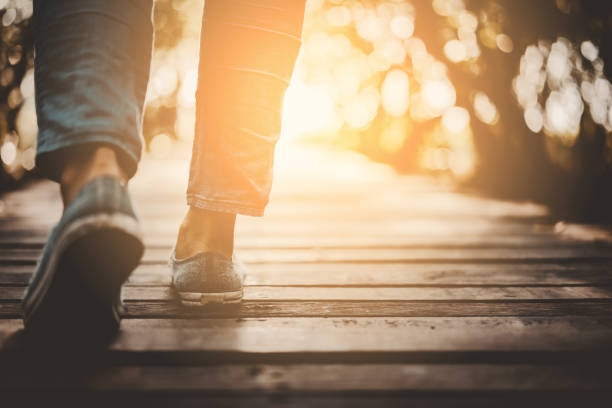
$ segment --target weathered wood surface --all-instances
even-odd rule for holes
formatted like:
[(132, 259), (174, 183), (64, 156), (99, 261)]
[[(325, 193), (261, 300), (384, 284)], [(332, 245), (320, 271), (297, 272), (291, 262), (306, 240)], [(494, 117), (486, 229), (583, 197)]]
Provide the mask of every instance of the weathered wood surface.
[[(576, 248), (567, 248), (505, 249), (474, 249), (470, 248), (454, 249), (371, 248), (366, 249), (356, 248), (328, 249), (321, 248), (299, 249), (277, 249), (272, 250), (262, 249), (252, 250), (246, 249), (240, 250), (240, 258), (249, 263), (276, 263), (361, 262), (378, 262), (382, 263), (395, 262), (407, 263), (418, 262), (436, 263), (463, 262), (511, 263), (516, 262), (565, 262), (569, 260), (575, 260), (612, 261), (612, 254), (607, 247), (592, 247)], [(35, 264), (39, 256), (40, 250), (19, 249), (15, 250), (5, 249), (0, 257), (0, 265), (13, 264)], [(168, 262), (170, 249), (150, 249), (145, 252), (141, 264), (163, 264)]]
[(54, 184), (41, 182), (2, 197), (0, 204), (0, 391), (21, 398), (32, 388), (40, 393), (73, 390), (116, 401), (184, 405), (200, 403), (297, 406), (402, 405), (409, 401), (430, 406), (513, 406), (536, 401), (583, 402), (594, 396), (608, 397), (612, 376), (607, 368), (612, 360), (612, 242), (608, 230), (556, 223), (540, 205), (491, 200), (457, 193), (450, 186), (421, 177), (399, 177), (385, 168), (353, 157), (333, 156), (335, 163), (325, 164), (329, 153), (323, 153), (316, 167), (298, 170), (293, 165), (281, 167), (265, 219), (241, 218), (237, 228), (237, 252), (248, 267), (244, 302), (238, 307), (189, 309), (178, 304), (166, 263), (184, 209), (184, 161), (146, 162), (131, 188), (141, 215), (147, 249), (143, 261), (123, 288), (125, 307), (122, 331), (107, 349), (95, 351), (85, 369), (62, 368), (57, 355), (32, 369), (31, 351), (23, 340), (20, 301), (46, 236), (62, 210)]
[[(299, 318), (250, 318), (188, 319), (184, 317), (175, 319), (126, 319), (123, 323), (124, 330), (109, 349), (113, 351), (164, 352), (170, 354), (174, 351), (220, 353), (234, 352), (238, 354), (259, 353), (293, 353), (295, 357), (303, 353), (334, 353), (349, 356), (353, 353), (372, 353), (372, 359), (388, 360), (384, 353), (404, 353), (402, 359), (426, 358), (423, 353), (435, 358), (435, 353), (455, 353), (454, 360), (462, 358), (462, 354), (479, 352), (484, 358), (488, 352), (500, 359), (501, 353), (521, 351), (541, 354), (605, 349), (612, 331), (612, 317), (559, 316), (553, 317), (411, 317), (385, 318), (381, 317)], [(5, 320), (0, 328), (0, 337), (5, 339), (24, 326), (19, 319)], [(316, 330), (316, 336), (309, 335)], [(534, 359), (533, 354), (526, 359)]]
[[(551, 300), (579, 300), (584, 299), (606, 301), (612, 301), (612, 288), (584, 286), (520, 287), (461, 287), (439, 288), (375, 287), (343, 288), (331, 287), (286, 287), (264, 286), (247, 286), (244, 291), (244, 301), (268, 300), (273, 301), (346, 301), (350, 300), (363, 301), (456, 301)], [(126, 286), (122, 292), (122, 298), (125, 302), (142, 301), (158, 301), (175, 302), (178, 298), (172, 288), (165, 286)], [(4, 302), (17, 301), (23, 298), (25, 287), (0, 287), (0, 297)]]
[[(577, 263), (505, 264), (407, 264), (385, 263), (350, 263), (334, 264), (324, 263), (302, 264), (247, 264), (249, 271), (245, 282), (250, 286), (308, 286), (377, 287), (400, 286), (420, 287), (485, 286), (563, 286), (589, 285), (602, 286), (612, 285), (612, 263), (604, 262), (575, 262)], [(169, 285), (171, 280), (167, 265), (146, 265), (136, 269), (126, 285), (150, 286)], [(6, 265), (0, 273), (0, 284), (5, 286), (18, 285), (23, 286), (27, 284), (33, 267), (29, 265)]]

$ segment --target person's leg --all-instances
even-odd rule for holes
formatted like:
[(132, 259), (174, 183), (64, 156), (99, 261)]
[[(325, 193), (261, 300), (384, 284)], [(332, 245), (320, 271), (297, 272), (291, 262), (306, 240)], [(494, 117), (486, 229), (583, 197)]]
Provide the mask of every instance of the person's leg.
[(266, 205), (272, 182), (274, 148), (280, 132), (282, 103), (299, 50), (305, 0), (206, 0), (201, 41), (196, 127), (187, 198), (189, 209), (180, 228), (175, 248), (170, 261), (173, 274), (173, 285), (183, 304), (195, 306), (210, 303), (234, 303), (240, 301), (243, 293), (242, 282), (244, 275), (243, 267), (233, 256), (234, 228), (236, 214), (261, 216)]
[(23, 301), (25, 328), (31, 331), (64, 328), (69, 324), (84, 334), (93, 327), (108, 324), (114, 328), (118, 327), (119, 318), (117, 304), (121, 285), (141, 258), (143, 247), (138, 231), (138, 225), (125, 185), (135, 172), (141, 152), (140, 134), (152, 45), (152, 0), (34, 0), (36, 105), (39, 130), (36, 164), (40, 175), (60, 183), (64, 207), (62, 218), (50, 235)]
[[(140, 135), (144, 100), (149, 73), (153, 31), (151, 15), (152, 11), (152, 0), (34, 0), (35, 36), (35, 65), (36, 101), (39, 129), (36, 164), (41, 175), (61, 183), (65, 199), (69, 199), (87, 179), (82, 170), (87, 169), (92, 177), (99, 169), (128, 180), (135, 173), (141, 150)], [(91, 164), (99, 153), (105, 165), (103, 169)]]
[(190, 208), (180, 228), (174, 255), (178, 258), (185, 258), (200, 252), (211, 251), (230, 257), (233, 252), (234, 225), (236, 214), (261, 216), (266, 205), (272, 182), (273, 158), (275, 145), (280, 133), (282, 102), (299, 51), (305, 0), (265, 0), (254, 2), (238, 0), (206, 0), (201, 41), (196, 127), (187, 198)]

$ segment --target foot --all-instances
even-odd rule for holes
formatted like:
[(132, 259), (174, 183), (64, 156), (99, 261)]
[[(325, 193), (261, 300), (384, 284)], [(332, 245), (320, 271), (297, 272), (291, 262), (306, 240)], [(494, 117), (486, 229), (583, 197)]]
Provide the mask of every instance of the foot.
[(102, 176), (108, 176), (113, 177), (120, 181), (124, 186), (127, 185), (127, 177), (119, 165), (115, 151), (107, 147), (99, 147), (89, 154), (79, 157), (65, 165), (60, 178), (60, 186), (64, 209), (72, 201), (79, 190), (87, 183), (95, 178)]
[(180, 227), (175, 248), (174, 256), (178, 259), (188, 258), (202, 252), (212, 252), (220, 254), (231, 259), (233, 254), (234, 246), (234, 234), (236, 215), (231, 213), (218, 212), (190, 207)]
[(173, 286), (178, 294), (182, 304), (188, 306), (202, 306), (210, 303), (225, 304), (239, 303), (243, 296), (243, 282), (245, 274), (244, 267), (236, 258), (229, 258), (214, 252), (201, 252), (187, 258), (178, 259), (173, 255), (170, 260)]
[[(99, 341), (104, 335), (114, 333), (119, 326), (119, 299), (121, 286), (138, 263), (144, 249), (138, 229), (138, 224), (120, 173), (112, 171), (112, 166), (98, 166), (95, 159), (92, 163), (71, 163), (65, 171), (73, 172), (71, 177), (62, 176), (62, 180), (69, 180), (61, 186), (65, 207), (62, 217), (50, 235), (24, 298), (23, 305), (25, 328), (30, 332), (63, 338), (69, 341), (79, 339)], [(104, 153), (94, 154), (94, 158), (103, 157)]]
[(223, 213), (200, 209), (190, 208), (186, 215), (180, 228), (175, 249), (171, 257), (170, 262), (173, 278), (173, 285), (179, 296), (182, 303), (188, 306), (201, 306), (210, 303), (237, 303), (241, 301), (243, 294), (244, 267), (233, 255), (234, 241), (235, 214)]

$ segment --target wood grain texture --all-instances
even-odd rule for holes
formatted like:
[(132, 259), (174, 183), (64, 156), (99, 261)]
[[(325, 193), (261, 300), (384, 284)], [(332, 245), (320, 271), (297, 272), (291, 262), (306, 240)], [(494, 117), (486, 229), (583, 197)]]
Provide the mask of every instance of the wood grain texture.
[[(344, 248), (276, 249), (272, 250), (262, 249), (244, 249), (237, 252), (237, 256), (245, 262), (252, 263), (295, 263), (348, 262), (441, 263), (461, 262), (480, 263), (551, 262), (564, 262), (580, 260), (605, 261), (612, 261), (612, 250), (608, 247), (589, 246), (582, 248), (531, 248), (518, 250), (510, 248), (490, 249), (486, 248), (482, 249), (467, 248), (459, 249), (446, 249), (424, 248), (420, 249), (404, 248)], [(40, 254), (40, 250), (24, 249), (5, 249), (0, 255), (0, 265), (23, 264), (35, 264)], [(142, 260), (142, 264), (167, 264), (170, 254), (170, 249), (147, 249)]]
[(264, 406), (275, 405), (292, 406), (407, 406), (406, 401), (427, 406), (518, 406), (533, 394), (546, 403), (589, 405), (587, 396), (609, 396), (612, 358), (612, 246), (606, 235), (582, 228), (580, 233), (562, 234), (570, 226), (555, 224), (545, 207), (530, 203), (514, 203), (466, 195), (426, 178), (398, 176), (372, 163), (359, 162), (353, 173), (361, 175), (358, 180), (325, 170), (316, 184), (290, 170), (276, 182), (266, 219), (241, 218), (237, 225), (237, 252), (248, 268), (244, 302), (236, 307), (188, 308), (181, 306), (171, 288), (167, 261), (185, 206), (179, 176), (185, 163), (164, 161), (148, 163), (130, 188), (141, 215), (147, 251), (122, 291), (126, 309), (121, 331), (108, 347), (90, 354), (74, 368), (52, 347), (50, 360), (35, 360), (42, 350), (33, 350), (23, 329), (20, 301), (46, 238), (62, 210), (55, 185), (42, 181), (1, 197), (0, 212), (0, 389), (3, 399), (46, 396), (45, 392), (60, 395), (82, 395), (85, 401), (109, 405), (135, 398), (128, 406), (201, 406), (205, 404)]
[[(561, 301), (536, 300), (532, 301), (466, 301), (462, 302), (450, 301), (274, 301), (245, 301), (234, 307), (220, 307), (210, 306), (203, 308), (193, 308), (181, 306), (178, 302), (156, 301), (133, 301), (127, 303), (124, 318), (173, 318), (188, 317), (195, 318), (206, 317), (210, 318), (227, 317), (239, 318), (256, 317), (392, 317), (419, 317), (438, 316), (442, 317), (493, 316), (571, 316), (575, 315), (592, 316), (606, 316), (612, 314), (612, 303), (609, 299), (599, 300), (566, 299)], [(0, 303), (0, 318), (21, 318), (21, 305), (17, 302)]]
[[(245, 286), (244, 291), (244, 301), (266, 300), (271, 301), (352, 301), (471, 301), (536, 300), (587, 299), (612, 299), (612, 287), (571, 286), (567, 287), (477, 287), (423, 288), (389, 287), (338, 288), (318, 287), (295, 287)], [(127, 301), (165, 301), (172, 302), (178, 299), (174, 290), (167, 286), (125, 286), (122, 292), (122, 300)], [(22, 299), (26, 287), (0, 287), (0, 298), (4, 301), (16, 301)]]
[(383, 364), (346, 365), (303, 364), (299, 365), (236, 365), (205, 367), (142, 367), (138, 366), (105, 368), (94, 374), (63, 370), (37, 370), (13, 368), (10, 372), (0, 369), (1, 389), (24, 389), (35, 388), (65, 390), (122, 390), (155, 391), (161, 393), (165, 391), (231, 391), (239, 396), (244, 393), (252, 395), (260, 392), (278, 394), (301, 392), (333, 392), (343, 394), (359, 394), (382, 391), (409, 394), (413, 392), (487, 391), (491, 392), (514, 391), (588, 391), (607, 390), (612, 377), (609, 372), (570, 365), (519, 365), (469, 364), (465, 365)]
[[(247, 285), (272, 286), (329, 286), (356, 287), (395, 286), (430, 287), (465, 286), (537, 286), (612, 285), (612, 262), (605, 261), (596, 263), (586, 261), (582, 262), (550, 263), (477, 264), (463, 263), (427, 264), (373, 263), (282, 263), (247, 264), (248, 272), (246, 279)], [(170, 271), (167, 265), (142, 265), (135, 270), (128, 281), (128, 285), (143, 285), (166, 286), (170, 284)], [(34, 268), (32, 265), (0, 265), (0, 285), (26, 285)]]
[[(258, 359), (264, 361), (267, 354), (270, 358), (302, 361), (308, 358), (334, 361), (352, 359), (359, 353), (371, 360), (393, 362), (392, 358), (403, 361), (414, 360), (444, 362), (475, 361), (527, 360), (542, 361), (550, 358), (553, 353), (585, 353), (597, 351), (599, 358), (604, 358), (609, 345), (608, 340), (612, 332), (612, 317), (511, 317), (455, 317), (451, 318), (431, 317), (397, 318), (370, 317), (340, 318), (245, 318), (237, 320), (233, 318), (153, 319), (128, 319), (123, 322), (122, 330), (108, 349), (115, 352), (150, 352), (153, 359), (155, 353), (163, 353), (157, 361), (180, 359), (188, 352), (193, 363), (199, 363), (215, 354), (238, 360)], [(6, 342), (24, 327), (19, 319), (0, 320), (0, 337)]]

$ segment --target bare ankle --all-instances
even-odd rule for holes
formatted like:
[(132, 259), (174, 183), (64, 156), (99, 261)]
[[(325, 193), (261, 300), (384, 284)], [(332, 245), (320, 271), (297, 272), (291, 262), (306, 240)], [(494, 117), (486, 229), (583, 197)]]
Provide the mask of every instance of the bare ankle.
[(108, 147), (100, 147), (84, 157), (78, 157), (66, 164), (61, 174), (60, 182), (62, 197), (65, 206), (69, 203), (84, 184), (96, 177), (106, 175), (117, 177), (125, 183), (127, 182), (127, 177), (119, 165), (115, 151)]
[(234, 245), (235, 214), (218, 212), (194, 208), (190, 208), (187, 213), (180, 228), (174, 255), (178, 258), (185, 258), (201, 252), (216, 252), (231, 258), (233, 253)]

